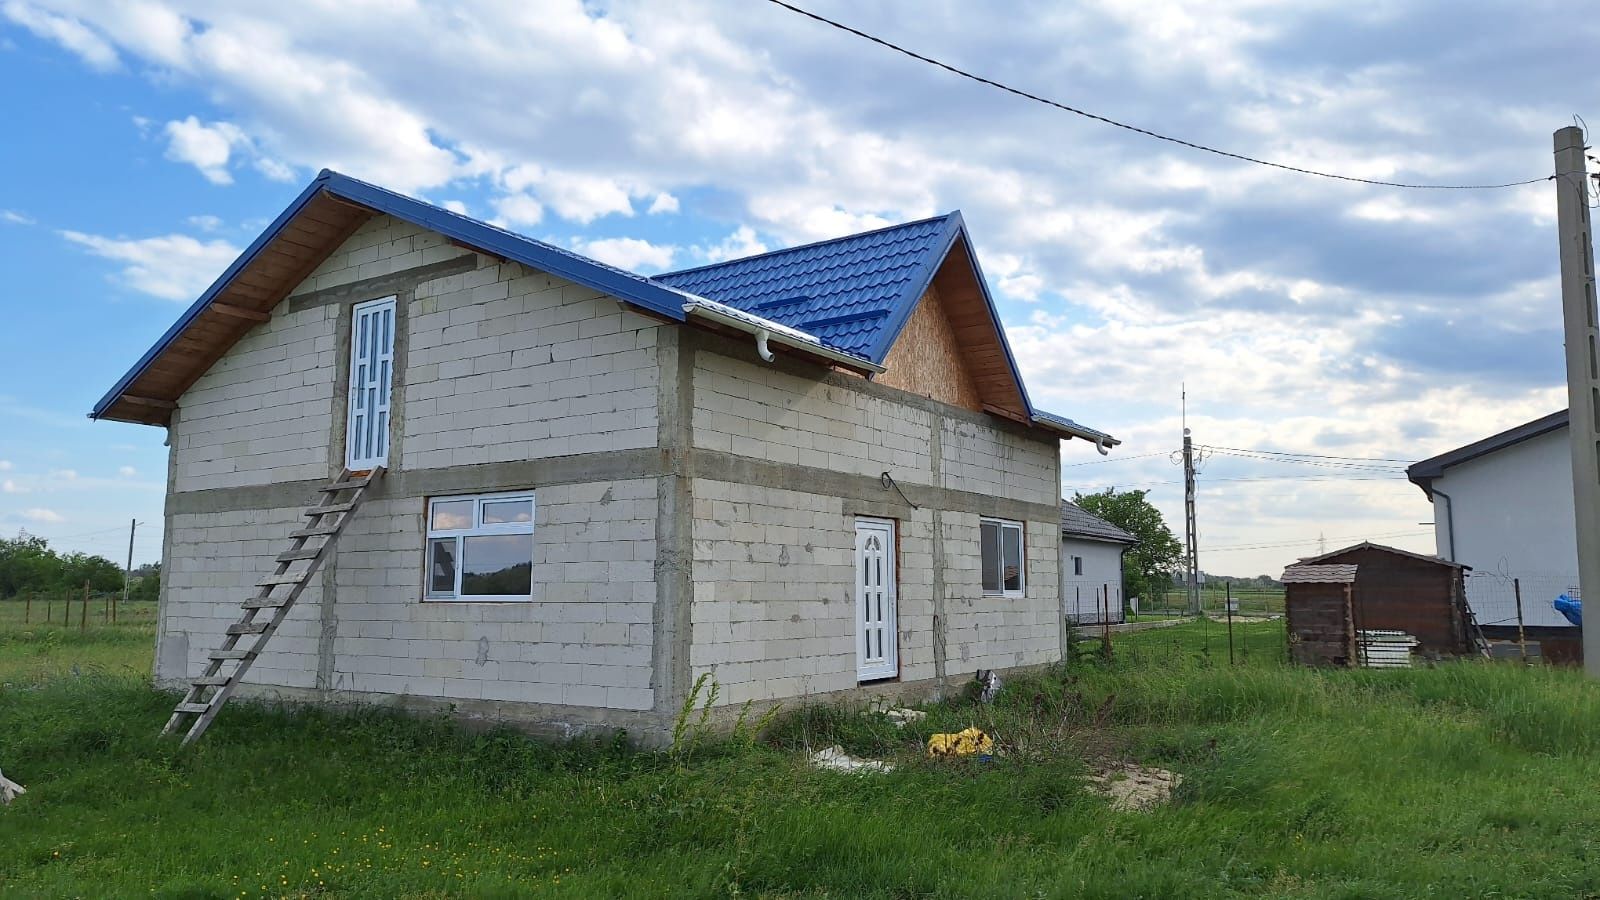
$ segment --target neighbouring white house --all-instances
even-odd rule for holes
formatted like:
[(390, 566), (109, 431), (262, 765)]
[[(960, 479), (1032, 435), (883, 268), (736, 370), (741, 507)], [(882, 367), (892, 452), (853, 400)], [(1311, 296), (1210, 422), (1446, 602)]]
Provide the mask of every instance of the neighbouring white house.
[[(272, 572), (326, 554), (278, 625), (261, 632), (240, 693), (294, 700), (381, 702), (503, 721), (560, 734), (619, 728), (658, 741), (702, 674), (717, 679), (721, 708), (801, 697), (937, 691), (977, 671), (1042, 665), (1062, 657), (1060, 442), (1076, 438), (1109, 449), (1111, 436), (1037, 409), (1027, 395), (959, 213), (665, 275), (646, 278), (333, 172), (322, 172), (94, 407), (92, 417), (164, 427), (170, 449), (155, 677), (161, 685), (213, 685), (231, 676), (205, 673), (253, 651), (213, 649), (259, 630), (235, 619), (256, 588), (295, 579)], [(332, 477), (382, 468), (341, 534), (303, 525), (302, 516)], [(330, 541), (319, 551), (284, 548), (291, 534)]]
[(1068, 622), (1078, 624), (1120, 623), (1125, 621), (1125, 601), (1122, 584), (1122, 558), (1128, 547), (1138, 541), (1134, 535), (1068, 501), (1063, 501), (1061, 511), (1061, 539), (1060, 560), (1063, 615)]
[(1408, 479), (1420, 487), (1433, 504), (1437, 555), (1472, 567), (1466, 586), (1469, 604), (1480, 626), (1514, 626), (1516, 615), (1515, 586), (1521, 588), (1525, 626), (1572, 628), (1569, 622), (1552, 608), (1551, 601), (1561, 593), (1578, 591), (1576, 533), (1567, 411), (1563, 410), (1411, 465), (1407, 470)]

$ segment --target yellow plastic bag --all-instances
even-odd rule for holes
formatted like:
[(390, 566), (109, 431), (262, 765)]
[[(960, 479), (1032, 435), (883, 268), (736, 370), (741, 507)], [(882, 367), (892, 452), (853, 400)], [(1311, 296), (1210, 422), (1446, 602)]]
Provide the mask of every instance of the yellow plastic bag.
[(989, 735), (975, 727), (970, 727), (958, 733), (938, 733), (931, 736), (928, 745), (928, 756), (970, 756), (974, 755), (987, 756), (993, 753), (993, 740)]

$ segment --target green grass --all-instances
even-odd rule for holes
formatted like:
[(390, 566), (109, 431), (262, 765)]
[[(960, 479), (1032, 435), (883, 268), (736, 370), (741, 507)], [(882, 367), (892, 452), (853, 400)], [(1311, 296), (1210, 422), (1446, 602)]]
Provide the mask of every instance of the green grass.
[[(1266, 654), (1274, 623), (1246, 626), (1261, 649), (1238, 666), (1219, 661), (1214, 624), (1195, 623), (1115, 637), (1110, 661), (1093, 652), (1044, 676), (1013, 679), (993, 707), (952, 700), (903, 732), (864, 710), (833, 706), (789, 710), (760, 741), (707, 741), (684, 755), (633, 752), (619, 743), (552, 745), (374, 710), (352, 715), (231, 705), (198, 747), (184, 752), (155, 736), (173, 701), (134, 674), (148, 668), (148, 625), (125, 625), (41, 649), (6, 612), (0, 628), (0, 664), (9, 673), (0, 692), (0, 768), (31, 791), (0, 813), (0, 894), (27, 897), (472, 897), (757, 896), (782, 897), (1582, 897), (1600, 889), (1600, 690), (1573, 671), (1468, 663), (1405, 671), (1325, 672), (1288, 668)], [(1185, 774), (1175, 803), (1148, 813), (1114, 812), (1079, 787), (1085, 759), (1133, 759)], [(925, 760), (920, 749), (928, 734), (974, 724), (993, 731), (1004, 751), (994, 762)], [(851, 776), (808, 769), (802, 750), (834, 743), (897, 763), (890, 775)]]
[(0, 683), (34, 684), (55, 676), (92, 672), (142, 676), (150, 673), (155, 629), (155, 603), (121, 603), (116, 626), (105, 622), (105, 607), (99, 598), (91, 599), (86, 616), (77, 598), (70, 603), (70, 623), (64, 602), (58, 597), (51, 604), (36, 598), (30, 607), (20, 600), (0, 601)]

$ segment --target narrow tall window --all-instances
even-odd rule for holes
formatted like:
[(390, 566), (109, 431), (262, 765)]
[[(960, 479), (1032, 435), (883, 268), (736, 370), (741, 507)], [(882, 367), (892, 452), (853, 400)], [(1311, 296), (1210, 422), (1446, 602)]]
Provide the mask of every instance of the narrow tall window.
[(347, 409), (346, 466), (354, 471), (386, 465), (389, 440), (389, 421), (395, 328), (395, 298), (391, 297), (358, 304), (352, 311), (350, 389)]
[(1001, 595), (1009, 597), (1022, 597), (1025, 592), (1025, 557), (1021, 523), (1013, 521), (983, 518), (980, 522), (980, 546), (982, 589), (986, 595)]
[(428, 508), (426, 598), (430, 600), (495, 601), (531, 600), (532, 590), (534, 499), (532, 492), (432, 498)]
[(1084, 559), (1080, 556), (1073, 556), (1073, 574), (1076, 576), (1082, 576), (1084, 573)]

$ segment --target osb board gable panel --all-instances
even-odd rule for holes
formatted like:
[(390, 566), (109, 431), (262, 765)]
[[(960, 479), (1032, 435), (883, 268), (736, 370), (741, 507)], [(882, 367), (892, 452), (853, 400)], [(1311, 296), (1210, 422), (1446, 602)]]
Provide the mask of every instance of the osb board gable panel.
[(975, 412), (982, 412), (981, 396), (964, 359), (961, 347), (937, 290), (931, 286), (923, 296), (885, 359), (885, 372), (874, 379), (880, 383)]

